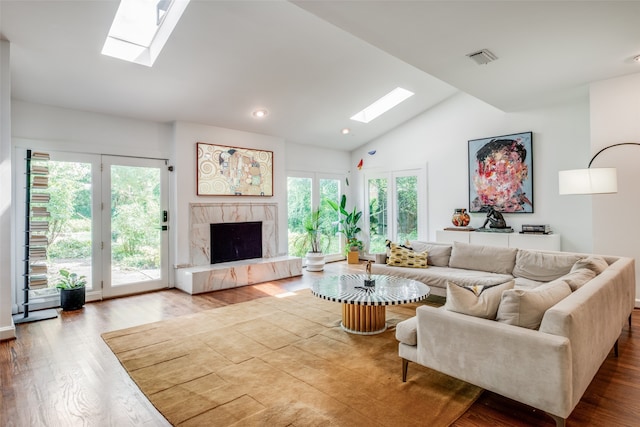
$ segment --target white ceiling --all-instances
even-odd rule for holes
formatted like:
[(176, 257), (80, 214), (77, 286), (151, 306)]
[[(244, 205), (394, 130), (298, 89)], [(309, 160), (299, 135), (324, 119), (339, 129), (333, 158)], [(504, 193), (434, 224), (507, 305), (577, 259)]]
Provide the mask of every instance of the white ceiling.
[[(588, 82), (640, 72), (640, 65), (631, 60), (640, 53), (640, 2), (632, 1), (300, 1), (214, 1), (192, 0), (152, 69), (101, 55), (101, 50), (119, 1), (0, 1), (0, 36), (11, 43), (12, 95), (14, 99), (162, 122), (187, 121), (277, 136), (289, 141), (350, 151), (462, 90), (506, 112), (563, 102), (587, 95)], [(398, 85), (415, 92), (415, 96), (369, 124), (355, 123), (348, 118)], [(465, 55), (486, 47), (500, 59), (479, 67)], [(270, 110), (266, 119), (256, 120), (250, 114), (259, 106)], [(353, 129), (346, 137), (339, 132), (344, 126)]]

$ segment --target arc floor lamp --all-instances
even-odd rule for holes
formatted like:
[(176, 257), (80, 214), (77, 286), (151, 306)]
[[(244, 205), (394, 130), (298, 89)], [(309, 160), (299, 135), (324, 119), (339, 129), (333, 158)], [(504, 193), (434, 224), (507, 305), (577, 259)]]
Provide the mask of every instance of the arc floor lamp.
[(624, 142), (610, 145), (597, 152), (591, 159), (586, 169), (580, 169), (559, 171), (559, 195), (580, 194), (598, 194), (617, 193), (617, 172), (616, 168), (590, 168), (595, 158), (604, 151), (614, 147), (626, 145), (635, 145), (640, 146), (640, 143), (632, 142)]

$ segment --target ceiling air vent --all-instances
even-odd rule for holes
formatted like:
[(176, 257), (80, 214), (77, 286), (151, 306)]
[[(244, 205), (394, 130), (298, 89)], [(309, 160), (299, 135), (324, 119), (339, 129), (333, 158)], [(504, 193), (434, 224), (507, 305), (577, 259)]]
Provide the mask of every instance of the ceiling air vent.
[(497, 58), (493, 53), (486, 49), (482, 49), (482, 50), (468, 54), (466, 55), (474, 61), (479, 65), (483, 65), (493, 61), (497, 59)]

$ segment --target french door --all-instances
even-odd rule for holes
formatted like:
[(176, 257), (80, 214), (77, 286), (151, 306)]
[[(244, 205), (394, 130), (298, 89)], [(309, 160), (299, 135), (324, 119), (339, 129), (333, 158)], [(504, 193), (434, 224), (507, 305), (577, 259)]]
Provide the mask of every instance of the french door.
[[(168, 173), (164, 160), (121, 157), (49, 151), (49, 204), (47, 267), (48, 287), (30, 291), (30, 306), (33, 310), (58, 306), (59, 298), (55, 286), (61, 268), (87, 277), (86, 296), (88, 301), (163, 288), (168, 285), (168, 236), (167, 227)], [(15, 294), (17, 310), (21, 311), (23, 295), (19, 284)], [(24, 206), (24, 194), (18, 191), (16, 206)], [(23, 271), (17, 271), (16, 283), (21, 284)], [(16, 241), (18, 253), (24, 243), (20, 238)], [(19, 172), (23, 172), (21, 163), (17, 163)]]
[(102, 156), (102, 199), (101, 203), (102, 231), (101, 245), (102, 259), (102, 297), (111, 297), (158, 289), (166, 287), (168, 282), (168, 219), (167, 196), (168, 174), (164, 160)]
[(326, 199), (339, 202), (341, 191), (341, 176), (327, 174), (296, 172), (289, 172), (287, 177), (288, 193), (288, 254), (294, 256), (304, 256), (309, 249), (298, 243), (305, 241), (299, 237), (304, 234), (304, 224), (313, 209), (320, 208), (321, 228), (321, 247), (327, 261), (333, 261), (343, 258), (342, 251), (343, 240), (337, 232), (338, 214), (325, 203)]
[(395, 171), (380, 173), (373, 173), (366, 176), (366, 187), (365, 196), (367, 208), (366, 221), (366, 226), (369, 231), (369, 254), (386, 252), (385, 242), (388, 238), (393, 241), (403, 243), (407, 240), (416, 240), (427, 236), (426, 181), (426, 172), (423, 168), (413, 170)]

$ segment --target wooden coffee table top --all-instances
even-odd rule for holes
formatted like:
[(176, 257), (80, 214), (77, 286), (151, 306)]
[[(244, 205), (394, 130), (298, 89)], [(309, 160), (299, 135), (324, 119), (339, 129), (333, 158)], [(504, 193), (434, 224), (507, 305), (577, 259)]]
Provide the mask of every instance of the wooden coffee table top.
[[(426, 298), (430, 292), (430, 288), (426, 285), (417, 281), (394, 276), (380, 275), (373, 274), (369, 276), (365, 274), (347, 274), (349, 275), (331, 276), (320, 279), (312, 285), (312, 293), (316, 296), (328, 300), (345, 304), (362, 305), (398, 305), (416, 302)], [(375, 286), (367, 287), (364, 281), (369, 278), (375, 280)]]

